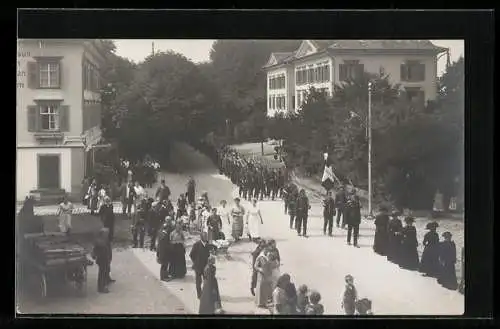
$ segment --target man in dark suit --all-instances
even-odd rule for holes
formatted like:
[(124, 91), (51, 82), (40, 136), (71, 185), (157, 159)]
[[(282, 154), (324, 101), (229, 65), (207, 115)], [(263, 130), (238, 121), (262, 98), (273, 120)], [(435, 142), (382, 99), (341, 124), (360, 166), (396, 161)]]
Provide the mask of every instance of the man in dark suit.
[(352, 195), (348, 199), (345, 212), (346, 212), (346, 223), (348, 227), (347, 237), (347, 241), (348, 245), (351, 245), (351, 233), (353, 236), (353, 242), (354, 247), (358, 247), (359, 248), (358, 244), (359, 226), (361, 222), (361, 207), (359, 198), (354, 190)]
[(161, 180), (161, 184), (158, 188), (155, 194), (155, 197), (161, 202), (170, 198), (171, 192), (169, 188), (166, 184), (164, 179)]
[(324, 222), (323, 231), (326, 236), (327, 230), (328, 227), (328, 235), (332, 237), (333, 219), (336, 213), (335, 202), (331, 191), (327, 191), (327, 196), (323, 202), (324, 212), (323, 210)]
[(194, 244), (191, 250), (190, 255), (193, 264), (192, 267), (195, 272), (195, 280), (196, 284), (197, 296), (199, 298), (201, 297), (202, 289), (202, 283), (203, 273), (205, 268), (207, 264), (210, 253), (208, 242), (208, 237), (206, 232), (202, 232), (200, 236), (200, 240), (195, 243)]
[[(345, 216), (344, 211), (346, 206), (347, 198), (345, 188), (346, 187), (342, 186), (336, 196), (335, 201), (336, 199), (337, 209), (336, 226), (340, 228), (340, 224), (342, 228), (345, 228), (346, 223), (345, 222)], [(341, 216), (342, 218), (342, 223), (340, 223), (340, 220)]]

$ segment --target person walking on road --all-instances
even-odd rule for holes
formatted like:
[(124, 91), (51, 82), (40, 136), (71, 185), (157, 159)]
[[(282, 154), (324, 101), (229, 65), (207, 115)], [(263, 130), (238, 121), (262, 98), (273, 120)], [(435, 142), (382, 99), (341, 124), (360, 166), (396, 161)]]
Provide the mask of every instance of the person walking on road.
[(403, 228), (402, 233), (401, 256), (400, 261), (400, 267), (409, 270), (418, 270), (419, 266), (419, 257), (417, 249), (418, 245), (417, 234), (416, 229), (413, 225), (414, 221), (414, 217), (409, 216), (405, 218), (405, 222), (406, 226)]
[(243, 230), (244, 226), (243, 218), (245, 214), (246, 211), (240, 203), (240, 199), (238, 197), (234, 199), (234, 203), (235, 203), (231, 210), (232, 224), (232, 237), (233, 237), (235, 241), (239, 241), (243, 234)]
[(272, 298), (272, 273), (274, 260), (274, 254), (269, 252), (267, 249), (257, 259), (255, 263), (254, 268), (257, 273), (256, 298), (255, 302), (258, 308), (266, 308), (269, 300)]
[(184, 234), (182, 230), (182, 222), (176, 222), (174, 231), (170, 233), (171, 253), (171, 260), (170, 264), (171, 268), (170, 273), (174, 279), (180, 278), (184, 278), (186, 274), (186, 263), (185, 252), (186, 254), (185, 245), (185, 238)]
[(297, 215), (297, 234), (300, 236), (307, 237), (307, 227), (308, 213), (311, 206), (310, 206), (308, 197), (307, 197), (304, 189), (301, 189), (299, 193), (299, 197), (298, 197), (296, 206), (297, 210), (296, 209)]
[(291, 187), (290, 189), (290, 193), (286, 195), (287, 201), (287, 210), (289, 215), (290, 221), (290, 229), (294, 229), (297, 230), (298, 219), (297, 218), (297, 201), (299, 196), (297, 187)]
[(456, 246), (452, 238), (452, 234), (449, 232), (445, 232), (442, 234), (444, 241), (440, 242), (439, 258), (440, 264), (440, 271), (438, 277), (438, 283), (444, 287), (451, 290), (456, 290), (458, 286), (455, 267), (456, 261)]
[(208, 263), (204, 270), (203, 274), (204, 278), (202, 291), (200, 299), (199, 314), (215, 314), (222, 309), (221, 301), (218, 283), (216, 276), (215, 256), (210, 255), (208, 259)]
[(325, 236), (328, 228), (328, 235), (332, 237), (333, 223), (333, 219), (336, 213), (335, 202), (331, 191), (328, 191), (326, 197), (323, 202), (323, 213), (324, 221), (323, 232)]
[(126, 186), (123, 192), (125, 193), (122, 196), (122, 203), (123, 209), (122, 207), (123, 214), (128, 214), (128, 218), (132, 218), (132, 213), (135, 212), (135, 207), (133, 207), (135, 203), (137, 196), (132, 182), (129, 182)]
[(91, 211), (91, 215), (94, 215), (97, 209), (98, 197), (98, 190), (97, 183), (95, 179), (94, 178), (91, 184), (88, 189), (87, 195), (89, 196), (88, 199), (89, 200), (88, 207)]
[(228, 236), (230, 235), (231, 219), (230, 210), (228, 206), (227, 208), (227, 204), (226, 200), (220, 200), (220, 205), (217, 212), (221, 216), (222, 224), (222, 231)]
[(195, 280), (197, 295), (198, 299), (200, 299), (202, 291), (202, 282), (204, 274), (204, 269), (208, 263), (208, 259), (210, 255), (210, 251), (208, 243), (208, 237), (207, 233), (203, 232), (200, 235), (200, 240), (194, 243), (189, 256), (192, 262), (192, 267), (195, 273)]
[(342, 303), (341, 305), (344, 310), (346, 315), (354, 315), (355, 313), (355, 306), (358, 299), (356, 287), (354, 285), (354, 280), (353, 276), (349, 274), (345, 276), (345, 283), (346, 283), (344, 292), (342, 298)]
[(263, 221), (260, 209), (257, 204), (257, 198), (253, 198), (251, 207), (248, 210), (246, 217), (246, 223), (248, 230), (249, 240), (256, 242), (261, 237), (260, 232), (260, 228), (263, 223)]
[(72, 226), (71, 220), (74, 207), (72, 203), (70, 202), (69, 201), (67, 196), (64, 196), (63, 200), (59, 205), (58, 209), (59, 219), (59, 226), (60, 232), (68, 234), (70, 234)]
[(388, 224), (390, 219), (388, 214), (388, 210), (386, 206), (381, 206), (379, 214), (375, 218), (374, 225), (375, 223), (376, 228), (373, 247), (374, 252), (380, 255), (385, 256), (387, 251), (388, 243)]
[(207, 224), (208, 242), (211, 243), (215, 240), (219, 240), (221, 230), (222, 226), (222, 222), (221, 218), (217, 213), (217, 207), (216, 209), (215, 207), (211, 209), (211, 214), (208, 218), (207, 220)]
[(171, 252), (170, 235), (173, 230), (173, 222), (171, 217), (167, 217), (159, 233), (158, 237), (157, 258), (157, 262), (161, 265), (160, 272), (160, 280), (165, 281), (169, 281), (170, 277), (169, 268), (171, 260)]
[(104, 203), (99, 210), (99, 212), (103, 226), (109, 230), (109, 241), (112, 242), (114, 237), (115, 216), (113, 210), (113, 205), (109, 196), (104, 197)]
[[(339, 192), (336, 194), (335, 201), (336, 199), (337, 209), (336, 226), (339, 227), (345, 228), (346, 225), (345, 220), (344, 212), (347, 201), (346, 191), (344, 186), (341, 186)], [(342, 218), (342, 222), (340, 222), (341, 216)]]
[(164, 179), (162, 179), (161, 182), (160, 186), (157, 189), (155, 194), (155, 198), (161, 202), (170, 198), (171, 192), (169, 188), (166, 184)]
[(439, 226), (437, 222), (431, 222), (426, 225), (426, 227), (429, 231), (424, 236), (423, 243), (424, 249), (422, 254), (420, 266), (419, 270), (424, 276), (437, 277), (439, 270), (440, 266), (439, 259), (439, 236), (435, 229)]
[(354, 247), (359, 248), (358, 243), (359, 230), (359, 226), (361, 222), (361, 207), (359, 199), (356, 195), (352, 195), (349, 199), (345, 208), (345, 222), (348, 226), (347, 239), (347, 244), (351, 246), (351, 234), (354, 240), (353, 243)]
[(196, 184), (194, 179), (191, 175), (187, 183), (187, 195), (188, 203), (191, 204), (194, 202), (195, 202), (195, 194)]
[(264, 251), (267, 246), (267, 241), (263, 239), (261, 239), (258, 244), (255, 250), (251, 253), (252, 259), (252, 270), (251, 285), (250, 289), (252, 296), (255, 296), (255, 290), (257, 283), (257, 272), (255, 268), (255, 264), (256, 260), (260, 254)]
[(102, 228), (99, 233), (99, 235), (94, 245), (92, 253), (92, 258), (95, 260), (98, 267), (98, 280), (97, 284), (99, 293), (109, 293), (108, 287), (109, 281), (109, 277), (111, 258), (112, 258), (110, 245), (108, 239), (109, 230), (106, 228)]

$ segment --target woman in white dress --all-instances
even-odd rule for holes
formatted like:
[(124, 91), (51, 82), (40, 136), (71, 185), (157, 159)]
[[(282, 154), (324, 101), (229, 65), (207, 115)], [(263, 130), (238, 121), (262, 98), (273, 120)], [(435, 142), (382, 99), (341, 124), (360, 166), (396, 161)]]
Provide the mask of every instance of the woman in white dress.
[(97, 209), (98, 213), (104, 203), (104, 200), (106, 196), (106, 191), (104, 187), (104, 185), (102, 185), (98, 193), (98, 198)]
[(220, 200), (220, 205), (218, 209), (218, 213), (220, 216), (223, 224), (222, 227), (222, 231), (226, 237), (230, 236), (231, 230), (231, 222), (230, 209), (231, 208), (227, 207), (227, 203), (226, 200)]
[(59, 219), (59, 228), (62, 233), (64, 233), (69, 234), (71, 230), (72, 225), (71, 224), (71, 218), (73, 210), (73, 205), (68, 199), (66, 195), (63, 200), (59, 205), (58, 211)]
[(255, 242), (260, 238), (260, 227), (263, 221), (260, 210), (257, 204), (257, 200), (255, 197), (252, 201), (252, 204), (248, 210), (247, 214), (246, 223), (248, 230), (249, 239)]

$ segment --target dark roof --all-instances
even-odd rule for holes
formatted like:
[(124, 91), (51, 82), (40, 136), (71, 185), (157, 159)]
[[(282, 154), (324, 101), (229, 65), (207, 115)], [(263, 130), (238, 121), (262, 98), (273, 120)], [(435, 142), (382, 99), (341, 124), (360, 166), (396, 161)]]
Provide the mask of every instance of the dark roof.
[(326, 48), (331, 49), (361, 50), (365, 49), (380, 50), (389, 49), (400, 50), (404, 49), (411, 50), (432, 50), (441, 51), (447, 49), (434, 45), (430, 40), (311, 40), (319, 49), (317, 50), (322, 50)]
[[(293, 52), (275, 52), (270, 55), (273, 56), (274, 56), (277, 62), (277, 63), (273, 65), (268, 65), (271, 66), (282, 64), (286, 62), (287, 60), (292, 59), (293, 59), (296, 52), (295, 51)], [(266, 65), (265, 67), (267, 67)]]

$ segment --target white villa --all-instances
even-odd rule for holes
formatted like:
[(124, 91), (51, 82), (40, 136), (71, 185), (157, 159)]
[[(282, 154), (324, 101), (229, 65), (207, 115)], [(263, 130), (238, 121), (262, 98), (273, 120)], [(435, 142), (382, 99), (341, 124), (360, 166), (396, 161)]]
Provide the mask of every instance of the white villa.
[(399, 83), (405, 90), (408, 96), (412, 98), (417, 97), (424, 101), (436, 99), (437, 91), (437, 63), (438, 55), (449, 49), (436, 46), (427, 40), (304, 40), (301, 45), (296, 51), (289, 53), (272, 53), (267, 63), (264, 67), (267, 73), (267, 116), (273, 116), (278, 112), (293, 111), (300, 108), (304, 101), (308, 90), (312, 87), (331, 96), (335, 85), (354, 78), (365, 71), (380, 74), (387, 74), (392, 84)]

